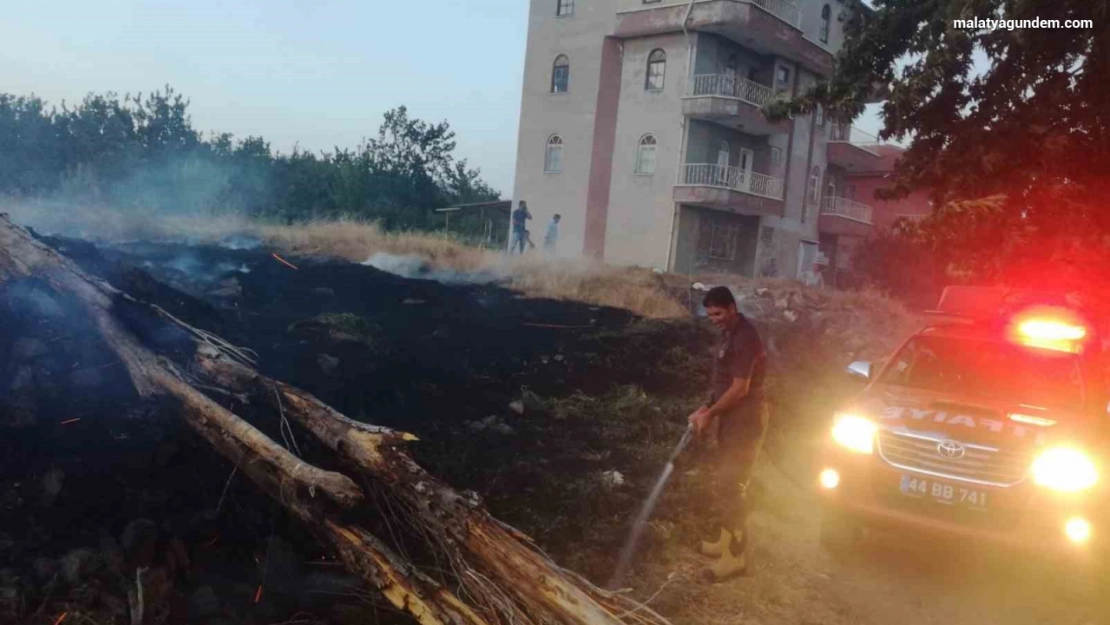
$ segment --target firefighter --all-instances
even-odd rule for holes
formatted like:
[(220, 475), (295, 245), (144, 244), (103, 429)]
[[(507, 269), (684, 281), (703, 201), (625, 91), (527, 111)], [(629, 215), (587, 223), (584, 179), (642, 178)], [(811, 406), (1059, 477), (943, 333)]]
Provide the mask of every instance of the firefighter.
[(703, 438), (716, 426), (718, 443), (716, 451), (714, 483), (718, 504), (722, 509), (716, 542), (701, 542), (699, 551), (718, 560), (702, 574), (709, 581), (724, 581), (746, 573), (745, 551), (749, 541), (747, 522), (750, 511), (748, 488), (752, 472), (769, 420), (769, 413), (764, 400), (763, 384), (766, 358), (762, 342), (755, 327), (739, 312), (731, 291), (725, 287), (715, 287), (706, 294), (703, 304), (711, 321), (722, 333), (721, 342), (716, 352), (708, 402), (688, 417), (697, 435)]

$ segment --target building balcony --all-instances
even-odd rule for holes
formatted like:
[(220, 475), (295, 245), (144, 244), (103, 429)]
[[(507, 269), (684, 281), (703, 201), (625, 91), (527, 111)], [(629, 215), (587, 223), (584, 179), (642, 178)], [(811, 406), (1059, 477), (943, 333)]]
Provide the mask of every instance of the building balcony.
[(841, 167), (850, 172), (863, 172), (873, 170), (881, 158), (878, 147), (881, 143), (877, 137), (849, 125), (834, 125), (827, 147), (827, 159), (829, 164)]
[(867, 236), (873, 231), (873, 209), (869, 206), (846, 198), (832, 197), (825, 197), (821, 207), (818, 225), (819, 232), (826, 234), (861, 237)]
[(735, 167), (713, 164), (686, 164), (680, 171), (680, 179), (674, 190), (674, 199), (677, 203), (699, 205), (745, 215), (783, 215), (784, 180), (744, 170)]
[(632, 8), (618, 12), (614, 36), (621, 38), (641, 37), (682, 31), (684, 20), (688, 29), (713, 33), (726, 37), (758, 53), (785, 57), (799, 62), (812, 71), (824, 76), (831, 75), (833, 67), (833, 54), (822, 46), (805, 38), (801, 26), (801, 9), (790, 0), (694, 0), (692, 4), (687, 2), (648, 8)]
[(896, 220), (904, 220), (911, 223), (919, 223), (928, 217), (929, 217), (929, 214), (920, 214), (916, 213), (912, 214), (904, 214), (900, 213), (895, 215)]
[(784, 134), (789, 132), (789, 125), (785, 122), (771, 123), (764, 114), (761, 107), (775, 100), (776, 94), (772, 88), (734, 75), (720, 74), (705, 74), (691, 77), (682, 105), (685, 117), (719, 123), (752, 135)]

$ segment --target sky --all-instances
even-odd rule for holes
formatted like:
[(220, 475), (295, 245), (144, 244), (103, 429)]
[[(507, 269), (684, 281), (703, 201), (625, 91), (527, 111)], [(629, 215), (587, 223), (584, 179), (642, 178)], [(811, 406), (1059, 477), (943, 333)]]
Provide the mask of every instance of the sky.
[[(194, 127), (203, 132), (230, 132), (239, 137), (264, 136), (275, 150), (289, 152), (295, 145), (313, 151), (355, 147), (363, 138), (375, 135), (385, 110), (405, 104), (412, 116), (432, 122), (447, 120), (457, 134), (457, 155), (482, 170), (483, 178), (506, 197), (512, 192), (529, 4), (522, 0), (482, 0), (479, 4), (445, 0), (142, 0), (39, 0), (10, 9), (0, 24), (0, 92), (39, 96), (53, 103), (78, 101), (90, 92), (145, 93), (168, 84), (189, 98)], [(856, 124), (868, 132), (878, 132), (879, 118), (872, 113)]]

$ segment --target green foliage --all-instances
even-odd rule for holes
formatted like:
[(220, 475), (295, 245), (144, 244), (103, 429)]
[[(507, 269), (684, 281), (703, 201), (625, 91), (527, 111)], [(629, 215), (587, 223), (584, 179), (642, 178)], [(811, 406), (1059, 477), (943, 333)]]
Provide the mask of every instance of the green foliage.
[(880, 234), (863, 242), (852, 254), (853, 269), (857, 275), (862, 276), (868, 285), (888, 294), (896, 296), (915, 309), (930, 309), (935, 305), (941, 290), (949, 280), (929, 246), (915, 239), (898, 234)]
[[(1110, 116), (1110, 19), (1110, 3), (1105, 0), (874, 0), (874, 12), (861, 12), (849, 22), (846, 44), (837, 58), (835, 76), (795, 100), (771, 106), (771, 115), (801, 114), (821, 103), (832, 117), (847, 121), (859, 115), (876, 84), (890, 93), (882, 108), (885, 125), (881, 138), (911, 141), (897, 167), (887, 197), (900, 197), (915, 189), (930, 189), (938, 215), (903, 234), (933, 251), (955, 280), (1025, 283), (1036, 281), (1085, 283), (1088, 288), (1110, 287), (1110, 270), (1077, 269), (1075, 262), (1093, 263), (1093, 267), (1110, 267), (1105, 240), (1110, 231), (1110, 213), (1103, 204), (1110, 191)], [(956, 28), (954, 19), (1015, 19), (1093, 20), (1093, 28), (1026, 28), (983, 30)]]
[(454, 159), (455, 135), (446, 122), (433, 124), (410, 118), (405, 106), (386, 112), (377, 136), (352, 150), (345, 149), (319, 155), (296, 148), (289, 154), (274, 153), (263, 137), (234, 138), (230, 133), (217, 133), (206, 140), (193, 127), (188, 111), (189, 101), (169, 87), (147, 95), (90, 94), (76, 106), (51, 107), (41, 99), (0, 93), (0, 194), (19, 197), (70, 197), (112, 206), (188, 212), (235, 212), (290, 220), (348, 215), (378, 219), (386, 229), (419, 229), (433, 227), (429, 209), (451, 204), (495, 200), (498, 196), (465, 161)]

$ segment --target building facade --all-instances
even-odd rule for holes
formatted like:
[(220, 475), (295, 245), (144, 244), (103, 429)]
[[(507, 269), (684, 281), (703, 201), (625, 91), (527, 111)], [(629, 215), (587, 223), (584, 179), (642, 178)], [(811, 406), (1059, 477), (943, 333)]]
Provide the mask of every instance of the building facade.
[(886, 200), (876, 197), (876, 192), (889, 186), (889, 178), (903, 150), (897, 146), (879, 143), (877, 139), (850, 127), (834, 126), (827, 152), (828, 170), (826, 174), (822, 211), (818, 221), (819, 249), (822, 256), (829, 261), (825, 272), (830, 282), (843, 286), (852, 284), (852, 260), (855, 249), (868, 237), (874, 234), (890, 231), (900, 219), (917, 220), (933, 212), (927, 192), (919, 191), (899, 200)]
[(525, 200), (540, 225), (556, 212), (562, 215), (559, 255), (685, 272), (723, 272), (750, 275), (795, 277), (817, 260), (822, 240), (830, 250), (840, 247), (839, 239), (865, 235), (873, 223), (871, 206), (843, 194), (854, 165), (874, 153), (864, 137), (834, 125), (819, 112), (778, 123), (770, 123), (760, 109), (774, 99), (799, 93), (830, 74), (850, 11), (859, 10), (853, 0), (658, 0), (531, 0), (518, 149), (514, 202)]

